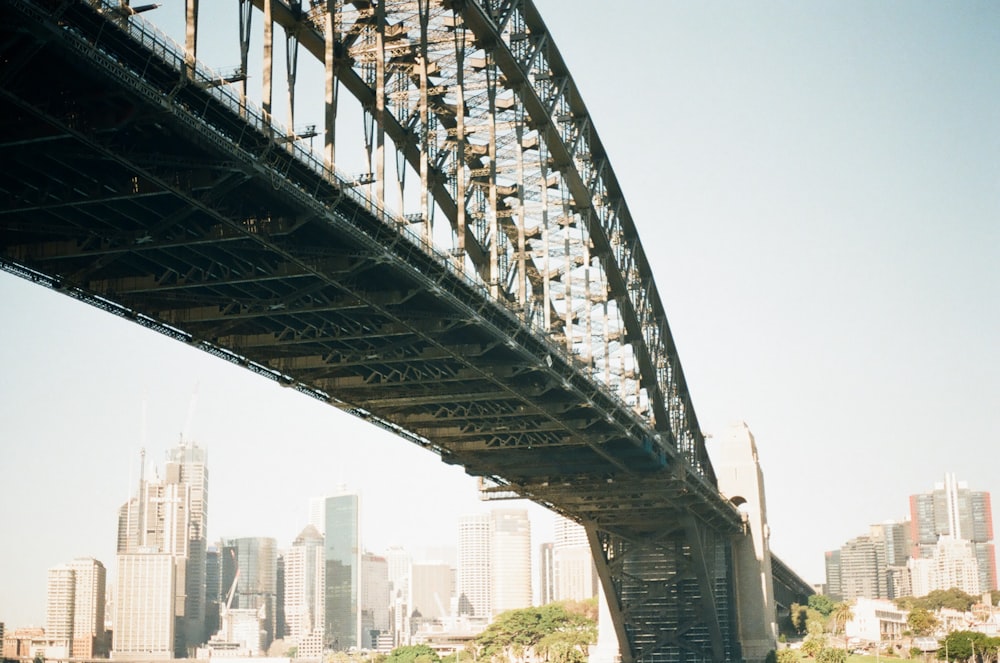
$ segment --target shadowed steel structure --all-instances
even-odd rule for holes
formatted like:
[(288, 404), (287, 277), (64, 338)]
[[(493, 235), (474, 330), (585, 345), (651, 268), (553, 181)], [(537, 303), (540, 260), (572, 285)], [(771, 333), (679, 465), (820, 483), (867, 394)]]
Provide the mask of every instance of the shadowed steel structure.
[[(4, 269), (176, 338), (392, 431), (489, 481), (496, 496), (524, 496), (575, 519), (586, 526), (625, 662), (739, 660), (731, 541), (748, 534), (740, 514), (719, 492), (647, 258), (602, 146), (575, 85), (530, 0), (232, 1), (239, 25), (240, 70), (224, 78), (197, 62), (197, 1), (186, 2), (187, 42), (182, 49), (143, 19), (143, 8), (115, 0), (0, 0), (0, 157), (0, 260)], [(313, 56), (325, 69), (323, 127), (297, 132), (281, 128), (271, 117), (274, 33), (284, 33), (289, 126), (294, 126), (299, 50)], [(348, 177), (337, 171), (337, 117), (351, 99), (363, 117), (368, 173)], [(250, 101), (246, 83), (254, 37), (262, 40), (263, 85), (260, 107)], [(313, 153), (303, 138), (323, 134), (322, 152)]]

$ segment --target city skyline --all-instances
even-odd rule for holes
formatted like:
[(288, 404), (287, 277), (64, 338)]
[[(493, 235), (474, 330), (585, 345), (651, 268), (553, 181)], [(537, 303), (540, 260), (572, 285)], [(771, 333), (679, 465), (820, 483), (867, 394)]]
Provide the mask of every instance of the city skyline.
[[(728, 421), (746, 420), (757, 440), (767, 491), (772, 550), (808, 580), (823, 580), (823, 555), (869, 524), (905, 515), (906, 499), (950, 471), (979, 489), (1000, 495), (994, 411), (1000, 390), (999, 310), (1000, 127), (990, 118), (1000, 99), (995, 63), (1000, 55), (1000, 6), (972, 1), (958, 9), (929, 3), (744, 7), (735, 3), (656, 3), (642, 22), (599, 5), (547, 0), (537, 3), (594, 117), (652, 263), (703, 431), (718, 432)], [(229, 536), (272, 536), (287, 547), (307, 522), (307, 499), (356, 482), (385, 543), (438, 540), (455, 530), (456, 515), (476, 506), (475, 480), (426, 452), (309, 399), (138, 327), (3, 273), (0, 358), (8, 372), (0, 393), (5, 483), (3, 523), (21, 543), (0, 552), (0, 619), (9, 627), (43, 623), (45, 570), (75, 556), (92, 556), (112, 566), (116, 509), (134, 487), (139, 447), (158, 460), (192, 421), (192, 439), (207, 449), (213, 469), (213, 513), (208, 540)], [(196, 384), (199, 394), (193, 416), (187, 416)], [(230, 65), (234, 59), (220, 56), (211, 65)]]

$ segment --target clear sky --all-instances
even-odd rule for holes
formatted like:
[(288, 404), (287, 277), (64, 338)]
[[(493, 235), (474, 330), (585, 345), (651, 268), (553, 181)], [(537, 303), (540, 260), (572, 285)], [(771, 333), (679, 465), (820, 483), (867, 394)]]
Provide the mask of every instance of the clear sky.
[[(765, 476), (772, 549), (810, 582), (823, 581), (823, 552), (867, 531), (868, 524), (907, 516), (907, 495), (928, 490), (948, 471), (999, 501), (1000, 321), (1000, 2), (721, 2), (537, 0), (539, 8), (576, 80), (614, 167), (650, 258), (703, 429), (708, 433), (743, 419), (755, 434)], [(475, 482), (431, 454), (204, 354), (7, 275), (0, 275), (0, 366), (0, 453), (3, 481), (0, 503), (0, 619), (10, 627), (43, 623), (46, 569), (77, 556), (95, 556), (112, 569), (117, 506), (134, 490), (140, 446), (157, 462), (185, 429), (210, 452), (210, 536), (273, 536), (287, 546), (305, 523), (308, 497), (333, 491), (341, 483), (363, 488), (367, 547), (453, 541), (458, 514), (477, 509)], [(226, 53), (206, 53), (209, 63), (225, 69), (238, 61), (234, 40)], [(162, 22), (180, 5), (166, 2)]]

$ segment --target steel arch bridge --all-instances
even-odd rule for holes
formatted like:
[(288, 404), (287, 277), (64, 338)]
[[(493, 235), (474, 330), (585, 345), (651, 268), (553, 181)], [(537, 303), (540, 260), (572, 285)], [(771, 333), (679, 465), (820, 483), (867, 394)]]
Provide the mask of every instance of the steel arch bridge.
[[(186, 0), (187, 44), (178, 47), (124, 0), (1, 0), (0, 35), (0, 142), (0, 262), (3, 268), (193, 345), (392, 431), (489, 480), (494, 494), (527, 497), (585, 524), (625, 662), (740, 660), (731, 542), (747, 534), (740, 513), (719, 493), (651, 269), (605, 152), (575, 85), (531, 0), (235, 0), (241, 67), (225, 77), (198, 62), (198, 0)], [(314, 56), (325, 72), (322, 126), (305, 132), (281, 128), (272, 116), (274, 32), (284, 35), (289, 126), (294, 127), (299, 50)], [(349, 101), (362, 109), (369, 167), (362, 177), (337, 171), (338, 118)], [(255, 39), (260, 40), (264, 88), (256, 106), (246, 84)], [(303, 139), (321, 135), (324, 148), (315, 154)]]

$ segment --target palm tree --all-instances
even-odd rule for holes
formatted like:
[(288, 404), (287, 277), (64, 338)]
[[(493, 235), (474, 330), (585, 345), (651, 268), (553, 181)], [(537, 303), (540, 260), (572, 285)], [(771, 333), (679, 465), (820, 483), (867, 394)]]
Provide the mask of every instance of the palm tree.
[(830, 621), (832, 630), (835, 635), (839, 633), (843, 632), (845, 653), (846, 655), (848, 648), (848, 642), (846, 634), (846, 624), (854, 618), (853, 610), (850, 604), (846, 602), (842, 602), (836, 604), (830, 614)]

